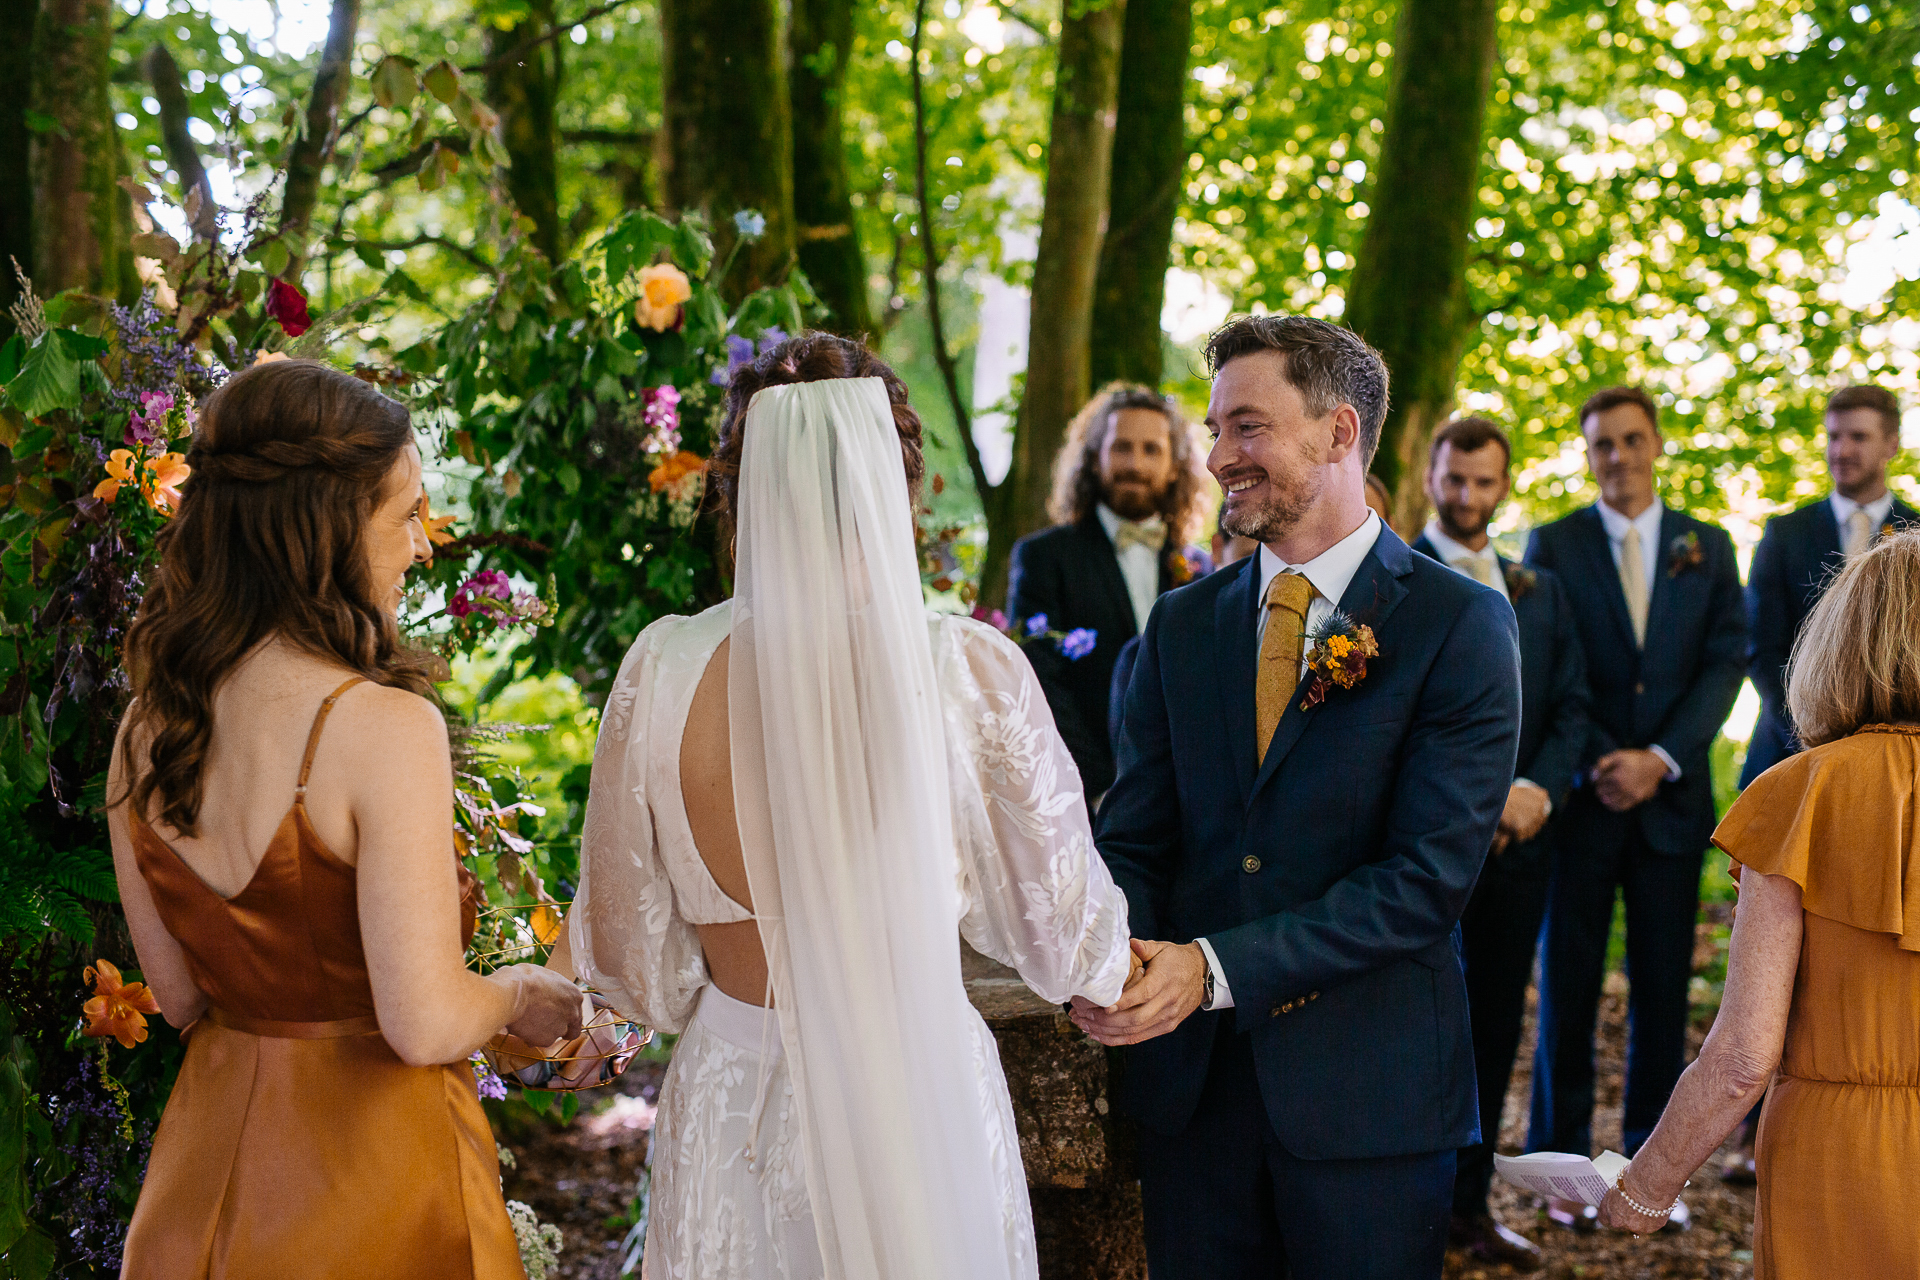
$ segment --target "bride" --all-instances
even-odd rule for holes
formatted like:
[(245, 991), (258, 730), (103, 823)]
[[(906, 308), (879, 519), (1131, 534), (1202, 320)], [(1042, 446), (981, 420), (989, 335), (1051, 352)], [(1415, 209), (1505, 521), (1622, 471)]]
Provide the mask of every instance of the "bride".
[(566, 949), (577, 975), (659, 1031), (681, 1033), (660, 1098), (644, 1276), (859, 1280), (993, 1280), (1037, 1275), (1032, 1224), (1008, 1093), (991, 1035), (962, 990), (958, 938), (1012, 967), (1046, 1000), (1114, 1003), (1131, 974), (1125, 901), (1093, 848), (1077, 777), (1023, 654), (994, 629), (923, 607), (912, 522), (923, 467), (920, 424), (898, 376), (862, 346), (806, 332), (737, 372), (730, 389), (709, 478), (736, 538), (735, 598), (696, 616), (659, 619), (629, 651), (604, 709)]

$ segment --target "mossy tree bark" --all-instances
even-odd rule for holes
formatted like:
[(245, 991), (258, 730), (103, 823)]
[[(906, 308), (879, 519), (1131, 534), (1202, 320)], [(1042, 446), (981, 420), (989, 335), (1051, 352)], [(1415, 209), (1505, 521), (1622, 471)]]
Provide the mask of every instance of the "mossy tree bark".
[(129, 248), (131, 200), (117, 182), (122, 172), (120, 150), (109, 98), (114, 9), (109, 0), (44, 0), (33, 32), (30, 125), (34, 132), (30, 161), (33, 214), (33, 260), (30, 267), (36, 291), (45, 297), (70, 288), (128, 301), (137, 296), (139, 287)]
[(485, 87), (487, 102), (501, 116), (501, 136), (510, 159), (504, 180), (517, 209), (534, 224), (532, 242), (552, 264), (560, 261), (565, 249), (565, 234), (559, 210), (557, 166), (558, 133), (555, 114), (561, 79), (561, 40), (545, 39), (555, 22), (553, 0), (533, 0), (525, 16), (508, 26), (488, 25)]
[[(704, 212), (710, 225), (719, 263), (734, 259), (720, 288), (731, 301), (784, 277), (795, 257), (793, 143), (778, 0), (661, 0), (666, 147), (665, 188), (668, 202), (683, 212)], [(733, 219), (739, 211), (754, 211), (766, 220), (759, 239), (743, 244)]]
[(1497, 50), (1497, 4), (1492, 0), (1404, 0), (1396, 33), (1385, 131), (1370, 202), (1371, 213), (1347, 292), (1346, 323), (1384, 354), (1392, 376), (1391, 403), (1373, 468), (1394, 495), (1394, 524), (1403, 529), (1417, 528), (1426, 516), (1422, 474), (1429, 438), (1452, 410), (1459, 360), (1479, 321), (1468, 294), (1466, 272), (1481, 160), (1486, 103)]
[(990, 603), (1004, 599), (1011, 548), (1016, 539), (1045, 525), (1052, 466), (1068, 424), (1091, 393), (1090, 351), (1094, 287), (1106, 225), (1124, 10), (1123, 0), (1063, 0), (1042, 221), (1031, 288), (1028, 352), (1024, 389), (1016, 417), (1011, 465), (1005, 480), (987, 497), (989, 542), (981, 593)]
[(310, 250), (311, 224), (319, 196), (323, 172), (332, 159), (339, 135), (339, 112), (351, 83), (351, 61), (361, 8), (360, 0), (334, 0), (327, 34), (305, 112), (303, 132), (290, 149), (278, 231), (290, 256), (281, 278), (297, 284)]
[(878, 338), (869, 295), (866, 266), (854, 223), (847, 152), (843, 131), (843, 103), (853, 32), (853, 0), (793, 0), (790, 16), (790, 97), (793, 139), (794, 206), (798, 261), (828, 312), (821, 327), (870, 343)]
[(1164, 372), (1161, 316), (1174, 220), (1190, 149), (1184, 114), (1193, 25), (1192, 0), (1127, 0), (1121, 55), (1112, 165), (1109, 224), (1102, 248), (1093, 304), (1090, 383), (1095, 388), (1120, 379), (1158, 388)]
[(38, 6), (30, 0), (16, 0), (0, 19), (0, 339), (13, 333), (13, 324), (6, 311), (18, 297), (19, 288), (12, 263), (16, 260), (24, 271), (33, 269), (33, 193), (31, 151), (34, 134), (29, 126), (32, 83), (32, 47)]
[(143, 61), (144, 70), (159, 108), (159, 120), (169, 162), (179, 176), (183, 204), (190, 212), (190, 223), (196, 240), (211, 241), (218, 235), (217, 206), (198, 148), (187, 126), (193, 112), (177, 65), (165, 43), (155, 43)]

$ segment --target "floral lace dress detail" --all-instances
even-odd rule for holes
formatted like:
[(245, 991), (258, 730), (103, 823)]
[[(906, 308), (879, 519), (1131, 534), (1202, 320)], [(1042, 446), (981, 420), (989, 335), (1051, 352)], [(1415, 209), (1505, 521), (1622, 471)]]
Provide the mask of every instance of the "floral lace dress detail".
[[(694, 925), (747, 918), (748, 913), (721, 893), (692, 845), (678, 783), (679, 748), (693, 691), (731, 624), (730, 604), (691, 618), (664, 618), (643, 632), (624, 661), (603, 715), (583, 840), (582, 879), (571, 918), (577, 971), (619, 1007), (665, 1033), (681, 1033), (663, 1090), (653, 1156), (654, 1184), (644, 1268), (653, 1280), (808, 1280), (825, 1275), (813, 1232), (791, 1086), (772, 1019), (711, 987)], [(1043, 999), (1062, 1003), (1078, 993), (1102, 1004), (1117, 998), (1128, 969), (1126, 903), (1094, 849), (1078, 777), (1025, 657), (1002, 634), (968, 619), (930, 614), (929, 625), (944, 714), (956, 848), (950, 852), (961, 908), (956, 931), (977, 950), (1014, 968)], [(979, 1086), (977, 1113), (952, 1119), (986, 1131), (1001, 1197), (1008, 1255), (1016, 1275), (1037, 1275), (1031, 1216), (1009, 1096), (990, 1030), (969, 1007), (967, 1029)]]

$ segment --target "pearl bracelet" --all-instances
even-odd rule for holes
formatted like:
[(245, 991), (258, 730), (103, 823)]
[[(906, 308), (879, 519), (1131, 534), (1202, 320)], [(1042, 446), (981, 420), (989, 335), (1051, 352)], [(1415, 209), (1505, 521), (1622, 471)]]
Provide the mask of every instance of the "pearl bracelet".
[(1630, 1207), (1642, 1216), (1648, 1218), (1669, 1218), (1680, 1203), (1678, 1196), (1672, 1206), (1664, 1210), (1648, 1208), (1634, 1199), (1624, 1186), (1625, 1169), (1616, 1178), (1615, 1188)]

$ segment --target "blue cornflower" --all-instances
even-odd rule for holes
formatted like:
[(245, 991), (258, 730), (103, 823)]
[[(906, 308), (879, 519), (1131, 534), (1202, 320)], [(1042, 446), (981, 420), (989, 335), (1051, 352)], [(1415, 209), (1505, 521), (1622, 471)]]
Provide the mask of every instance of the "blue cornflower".
[(733, 214), (733, 222), (737, 232), (741, 237), (750, 241), (759, 239), (765, 233), (766, 221), (762, 214), (753, 210), (742, 209)]
[(1097, 632), (1090, 628), (1079, 628), (1068, 632), (1060, 642), (1060, 650), (1068, 659), (1077, 661), (1094, 651), (1097, 641)]
[(1048, 619), (1046, 614), (1035, 614), (1028, 619), (1025, 625), (1027, 636), (1032, 637), (1040, 636), (1048, 630)]

